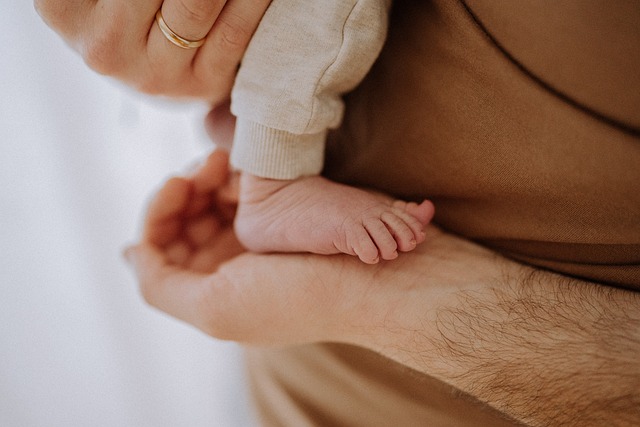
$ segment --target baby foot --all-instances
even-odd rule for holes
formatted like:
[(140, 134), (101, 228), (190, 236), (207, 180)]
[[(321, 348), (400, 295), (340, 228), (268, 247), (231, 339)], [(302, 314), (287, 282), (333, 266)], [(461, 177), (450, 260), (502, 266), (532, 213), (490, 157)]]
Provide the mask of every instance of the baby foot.
[(336, 183), (319, 176), (308, 177), (290, 181), (270, 180), (243, 173), (240, 185), (240, 198), (235, 224), (236, 233), (241, 243), (250, 250), (258, 252), (309, 252), (321, 254), (344, 253), (357, 256), (365, 263), (374, 264), (381, 259), (390, 260), (398, 257), (398, 251), (404, 252), (412, 250), (426, 238), (422, 228), (432, 219), (434, 212), (433, 206), (428, 200), (419, 204), (396, 201), (352, 187)]

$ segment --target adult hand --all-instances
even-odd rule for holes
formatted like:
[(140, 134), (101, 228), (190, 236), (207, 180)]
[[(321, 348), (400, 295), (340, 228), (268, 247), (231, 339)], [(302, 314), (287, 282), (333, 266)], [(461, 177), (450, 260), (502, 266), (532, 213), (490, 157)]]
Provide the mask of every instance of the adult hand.
[[(117, 78), (143, 92), (178, 97), (196, 97), (216, 104), (227, 98), (244, 51), (270, 0), (164, 0), (146, 0), (136, 1), (114, 0), (35, 0), (36, 9), (48, 25), (54, 29), (76, 50), (80, 53), (89, 66), (98, 72)], [(196, 40), (206, 37), (206, 41), (200, 48), (185, 50), (174, 45), (166, 39), (155, 22), (155, 14), (161, 8), (165, 22), (170, 28), (185, 39)]]
[[(172, 178), (161, 189), (149, 206), (141, 243), (127, 250), (127, 257), (134, 267), (145, 299), (152, 305), (199, 328), (212, 336), (251, 344), (282, 345), (321, 341), (342, 341), (374, 348), (390, 344), (389, 340), (411, 339), (398, 332), (432, 327), (433, 311), (428, 310), (424, 303), (435, 307), (459, 288), (487, 275), (483, 261), (494, 261), (494, 255), (488, 251), (432, 228), (428, 230), (428, 241), (413, 254), (408, 252), (392, 262), (370, 267), (347, 255), (323, 256), (304, 254), (259, 254), (245, 253), (233, 235), (232, 226), (235, 204), (233, 188), (227, 170), (227, 156), (221, 152), (214, 152), (200, 169), (190, 177)], [(448, 271), (453, 277), (446, 277)]]
[(188, 178), (171, 178), (158, 193), (148, 209), (142, 242), (125, 252), (135, 270), (144, 298), (152, 305), (195, 326), (214, 337), (255, 345), (291, 345), (322, 341), (343, 342), (374, 350), (418, 371), (440, 379), (528, 425), (594, 425), (605, 418), (617, 425), (636, 425), (639, 420), (637, 394), (640, 364), (636, 362), (640, 344), (638, 333), (640, 299), (633, 292), (609, 288), (530, 268), (506, 259), (471, 242), (428, 226), (427, 240), (415, 250), (389, 262), (369, 266), (348, 255), (274, 254), (270, 255), (245, 253), (235, 238), (231, 227), (235, 205), (233, 182), (228, 176), (226, 155), (215, 151), (200, 169)]

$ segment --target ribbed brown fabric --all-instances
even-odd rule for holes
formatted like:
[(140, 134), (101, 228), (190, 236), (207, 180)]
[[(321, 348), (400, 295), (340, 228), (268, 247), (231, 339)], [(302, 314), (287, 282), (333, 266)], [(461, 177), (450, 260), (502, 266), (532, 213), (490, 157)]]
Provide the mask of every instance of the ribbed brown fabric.
[[(475, 240), (522, 262), (608, 285), (640, 290), (640, 138), (632, 130), (640, 124), (640, 49), (640, 11), (623, 2), (569, 0), (565, 1), (500, 2), (499, 8), (487, 0), (475, 0), (466, 2), (493, 38), (493, 42), (461, 4), (450, 0), (426, 1), (397, 0), (393, 14), (390, 37), (381, 58), (359, 90), (348, 97), (346, 121), (329, 146), (327, 175), (341, 181), (375, 188), (406, 198), (430, 197), (436, 205), (436, 222), (446, 229)], [(254, 394), (265, 425), (418, 426), (497, 426), (510, 424), (498, 415), (449, 387), (365, 350), (349, 346), (325, 344), (278, 350), (249, 350), (247, 354)]]

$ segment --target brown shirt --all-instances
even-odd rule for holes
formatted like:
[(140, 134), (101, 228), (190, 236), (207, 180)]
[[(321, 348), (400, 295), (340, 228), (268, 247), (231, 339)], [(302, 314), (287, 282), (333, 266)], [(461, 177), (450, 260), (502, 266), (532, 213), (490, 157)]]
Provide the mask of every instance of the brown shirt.
[[(523, 2), (470, 0), (465, 4), (449, 0), (397, 0), (392, 16), (389, 39), (378, 63), (360, 88), (347, 98), (347, 114), (342, 129), (333, 135), (327, 160), (327, 174), (336, 180), (379, 189), (403, 198), (430, 198), (435, 202), (437, 225), (479, 242), (522, 262), (600, 283), (640, 290), (640, 75), (640, 10), (633, 1), (576, 0)], [(511, 424), (495, 413), (425, 375), (418, 374), (370, 352), (350, 346), (326, 344), (279, 350), (252, 350), (247, 354), (256, 400), (267, 425), (394, 425), (467, 426)]]

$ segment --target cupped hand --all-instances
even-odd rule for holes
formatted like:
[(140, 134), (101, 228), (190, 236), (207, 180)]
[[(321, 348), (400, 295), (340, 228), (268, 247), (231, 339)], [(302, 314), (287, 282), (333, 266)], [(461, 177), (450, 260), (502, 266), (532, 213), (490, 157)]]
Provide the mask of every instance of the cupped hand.
[(396, 260), (372, 266), (346, 255), (327, 256), (307, 254), (255, 254), (245, 252), (234, 237), (232, 227), (235, 205), (234, 181), (227, 171), (227, 155), (217, 150), (192, 176), (172, 178), (159, 191), (149, 206), (141, 242), (127, 250), (126, 256), (134, 268), (144, 298), (152, 305), (199, 328), (211, 336), (250, 344), (269, 345), (286, 345), (322, 341), (335, 341), (356, 344), (376, 350), (409, 364), (411, 355), (393, 352), (413, 346), (417, 334), (428, 342), (431, 335), (436, 336), (435, 315), (438, 308), (451, 303), (456, 292), (492, 280), (502, 273), (495, 254), (472, 243), (440, 231), (431, 225), (427, 230), (427, 241), (412, 253), (404, 254)]
[[(35, 7), (46, 23), (59, 33), (72, 47), (80, 53), (90, 67), (99, 72), (116, 78), (144, 92), (175, 97), (194, 97), (216, 104), (227, 98), (241, 58), (270, 0), (163, 0), (144, 0), (136, 1), (114, 0), (35, 0)], [(204, 45), (196, 49), (182, 49), (168, 41), (161, 32), (155, 21), (155, 14), (161, 8), (165, 23), (176, 33), (187, 40), (196, 40), (206, 37)]]
[(287, 255), (261, 255), (246, 253), (234, 236), (232, 225), (236, 204), (235, 179), (228, 171), (226, 152), (216, 151), (190, 176), (170, 178), (150, 202), (145, 219), (141, 242), (125, 251), (126, 257), (133, 266), (144, 298), (151, 305), (201, 329), (206, 333), (218, 338), (257, 344), (282, 344), (327, 339), (326, 333), (334, 329), (326, 323), (332, 318), (339, 294), (332, 289), (338, 278), (333, 275), (320, 274), (327, 267), (322, 264), (331, 259), (331, 266), (341, 262), (339, 258)]

